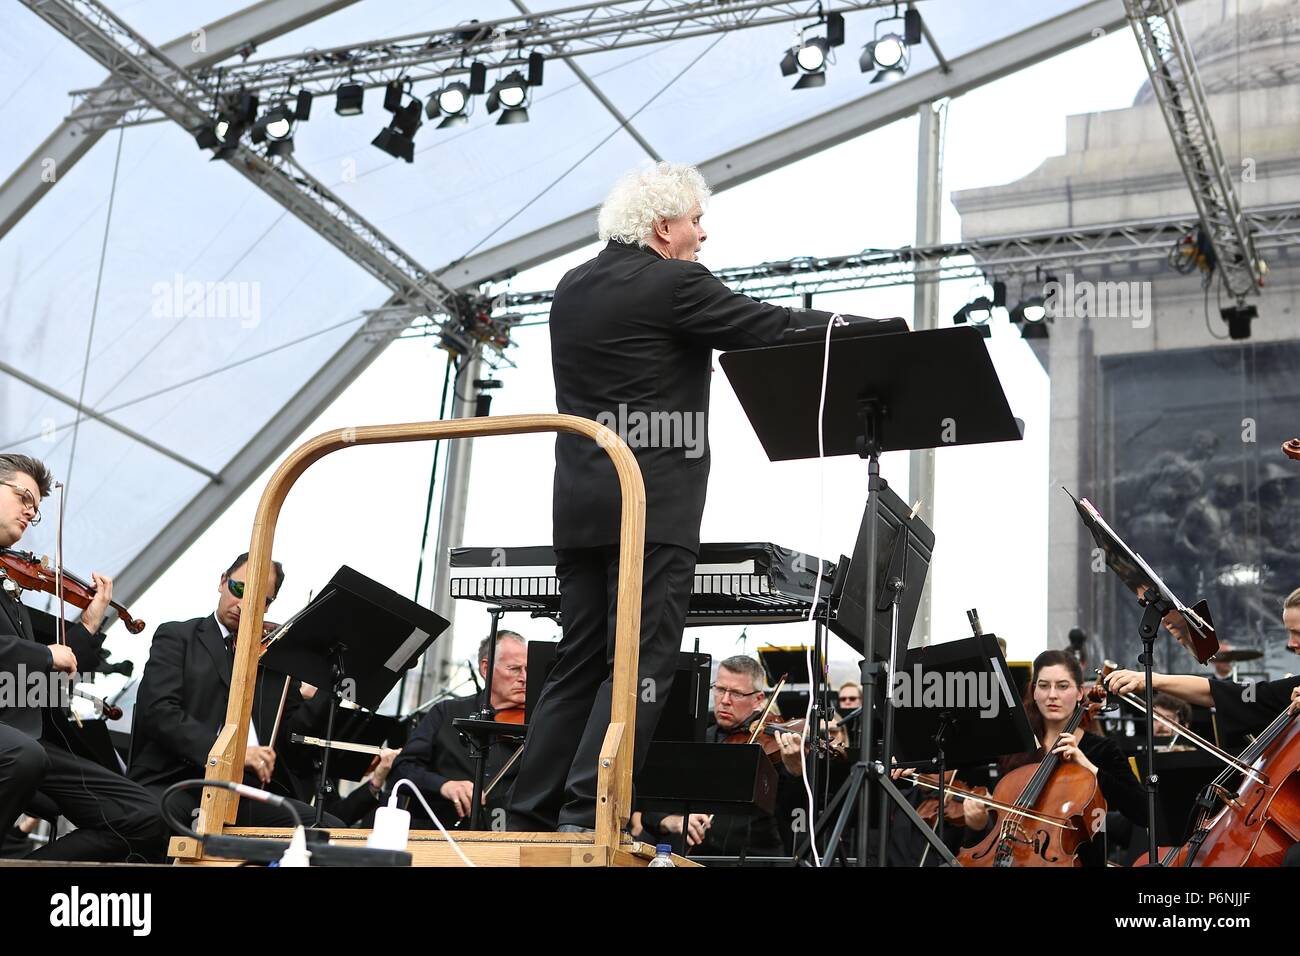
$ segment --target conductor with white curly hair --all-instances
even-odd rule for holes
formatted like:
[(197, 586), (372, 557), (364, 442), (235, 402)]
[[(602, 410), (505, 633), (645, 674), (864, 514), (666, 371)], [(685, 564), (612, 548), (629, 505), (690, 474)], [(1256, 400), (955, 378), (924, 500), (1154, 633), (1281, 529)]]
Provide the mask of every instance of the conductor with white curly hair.
[[(710, 191), (694, 166), (663, 163), (623, 176), (599, 211), (599, 236), (608, 243), (596, 257), (566, 273), (556, 289), (549, 319), (557, 411), (604, 422), (700, 423), (699, 436), (688, 442), (689, 428), (628, 428), (623, 437), (637, 458), (645, 484), (647, 502), (634, 772), (640, 769), (672, 681), (692, 587), (710, 464), (707, 437), (712, 351), (773, 345), (788, 327), (829, 321), (829, 314), (802, 312), (759, 302), (730, 290), (696, 259), (707, 235), (701, 220)], [(561, 594), (562, 641), (536, 707), (528, 715), (529, 733), (509, 805), (509, 827), (514, 830), (576, 830), (594, 828), (598, 756), (610, 717), (618, 559), (620, 488), (607, 452), (585, 437), (557, 435), (553, 504), (553, 536)]]

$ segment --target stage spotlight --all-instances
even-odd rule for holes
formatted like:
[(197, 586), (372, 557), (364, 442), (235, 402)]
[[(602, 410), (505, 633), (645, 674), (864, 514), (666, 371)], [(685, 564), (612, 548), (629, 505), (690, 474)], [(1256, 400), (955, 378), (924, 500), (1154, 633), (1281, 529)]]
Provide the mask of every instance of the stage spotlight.
[(989, 322), (993, 305), (992, 301), (987, 296), (981, 296), (960, 308), (953, 316), (954, 324), (969, 324), (977, 329), (984, 338), (991, 338), (991, 329)]
[(390, 155), (404, 160), (409, 163), (413, 162), (414, 151), (413, 142), (410, 136), (404, 134), (392, 126), (383, 128), (371, 143)]
[(288, 139), (292, 132), (295, 115), (286, 105), (281, 104), (270, 110), (256, 121), (253, 127), (251, 137), (254, 143), (260, 143), (266, 140), (276, 141)]
[(310, 117), (311, 107), (314, 96), (309, 90), (300, 90), (296, 97), (294, 111), (294, 118), (298, 121), (307, 121)]
[(440, 111), (449, 116), (464, 113), (469, 102), (468, 88), (462, 83), (457, 82), (448, 85), (437, 94), (437, 100)]
[(1220, 313), (1222, 318), (1228, 326), (1230, 340), (1242, 340), (1251, 338), (1251, 324), (1258, 316), (1256, 306), (1239, 304), (1237, 306), (1221, 308)]
[(267, 148), (267, 156), (270, 158), (280, 158), (289, 156), (294, 150), (294, 142), (292, 138), (286, 138), (286, 139), (270, 142)]
[(826, 35), (808, 38), (802, 36), (799, 44), (787, 50), (780, 63), (780, 68), (783, 76), (801, 74), (793, 89), (817, 88), (825, 85), (825, 71), (831, 48), (844, 44), (844, 20), (841, 14), (831, 13), (822, 22), (826, 27)]
[(818, 37), (807, 41), (795, 51), (795, 58), (798, 68), (805, 73), (812, 73), (824, 70), (829, 47), (827, 41), (823, 38)]
[(336, 93), (336, 102), (335, 111), (337, 115), (348, 116), (360, 115), (363, 111), (364, 87), (356, 83), (349, 83), (339, 87)]
[(200, 149), (216, 149), (221, 143), (217, 136), (215, 128), (215, 124), (210, 122), (202, 125), (192, 131), (197, 144)]
[(384, 107), (394, 114), (390, 124), (377, 135), (371, 144), (391, 155), (409, 162), (413, 162), (414, 150), (413, 137), (423, 122), (422, 115), (424, 105), (421, 100), (409, 94), (409, 81), (404, 79), (388, 83), (385, 94)]
[(1010, 321), (1014, 324), (1027, 326), (1041, 324), (1047, 320), (1047, 312), (1042, 295), (1024, 300), (1010, 311)]
[[(860, 71), (864, 73), (878, 70), (877, 75), (871, 83), (886, 83), (893, 82), (902, 77), (910, 64), (910, 50), (921, 42), (922, 36), (920, 13), (914, 9), (906, 11), (905, 16), (899, 17), (895, 9), (895, 15), (876, 22), (873, 33), (873, 40), (865, 45), (859, 60)], [(885, 23), (890, 26), (882, 33), (882, 27)]]
[(467, 124), (472, 103), (470, 86), (458, 81), (447, 84), (430, 97), (426, 109), (426, 114), (431, 120), (440, 115), (444, 117), (437, 127), (443, 129)]
[(488, 95), (486, 103), (488, 112), (492, 113), (501, 108), (502, 114), (497, 125), (505, 125), (528, 122), (528, 114), (526, 106), (529, 96), (529, 83), (519, 71), (513, 71), (494, 85)]

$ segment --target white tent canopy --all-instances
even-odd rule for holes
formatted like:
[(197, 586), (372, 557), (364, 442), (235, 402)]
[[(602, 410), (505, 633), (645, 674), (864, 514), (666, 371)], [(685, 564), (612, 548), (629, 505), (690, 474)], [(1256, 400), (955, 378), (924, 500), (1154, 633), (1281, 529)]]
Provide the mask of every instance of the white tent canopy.
[[(100, 84), (104, 70), (24, 7), (10, 3), (1, 15), (0, 168), (19, 171), (0, 187), (0, 210), (26, 209), (0, 241), (3, 330), (0, 358), (0, 449), (37, 454), (70, 480), (66, 531), (68, 565), (114, 574), (123, 601), (139, 594), (388, 342), (362, 331), (361, 311), (383, 305), (389, 290), (224, 163), (209, 163), (188, 132), (167, 121), (106, 132), (76, 163), (53, 164), (53, 182), (39, 178), (46, 138), (68, 114), (68, 90)], [(588, 55), (578, 61), (601, 95), (586, 86), (562, 60), (549, 60), (527, 123), (503, 128), (481, 110), (465, 128), (418, 131), (414, 164), (397, 161), (369, 144), (388, 117), (372, 89), (363, 116), (337, 117), (330, 98), (320, 98), (295, 137), (295, 159), (410, 254), (458, 287), (543, 261), (593, 238), (593, 208), (616, 175), (649, 156), (601, 98), (605, 97), (659, 156), (702, 164), (714, 187), (725, 188), (913, 112), (920, 103), (965, 91), (1123, 24), (1120, 0), (926, 0), (918, 5), (952, 72), (941, 71), (928, 45), (915, 52), (907, 78), (893, 85), (869, 85), (856, 60), (880, 10), (847, 14), (847, 38), (821, 89), (794, 91), (776, 67), (793, 29), (780, 25)], [(466, 19), (467, 4), (269, 0), (247, 9), (214, 0), (118, 0), (111, 9), (159, 46), (208, 23), (211, 42), (242, 25), (259, 37), (273, 21), (295, 27), (258, 45), (257, 58), (454, 26)], [(190, 283), (232, 283), (233, 295), (216, 316), (186, 315)], [(478, 20), (519, 15), (512, 2), (485, 0), (471, 7)], [(54, 520), (25, 537), (24, 547), (53, 551)], [(84, 390), (85, 409), (72, 462), (74, 403)]]

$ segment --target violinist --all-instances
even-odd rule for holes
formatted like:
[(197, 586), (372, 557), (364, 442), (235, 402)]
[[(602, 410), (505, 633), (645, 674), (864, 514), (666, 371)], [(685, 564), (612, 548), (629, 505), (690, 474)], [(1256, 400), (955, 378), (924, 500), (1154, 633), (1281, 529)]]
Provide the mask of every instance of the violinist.
[[(212, 614), (182, 622), (166, 622), (157, 628), (136, 697), (129, 775), (158, 796), (177, 781), (203, 778), (207, 758), (225, 722), (246, 579), (248, 554), (240, 554), (219, 578), (217, 610)], [(277, 742), (272, 740), (284, 687), (283, 680), (259, 668), (245, 754), (244, 784), (268, 789), (297, 801), (295, 806), (305, 819), (314, 814), (300, 799), (302, 787), (277, 758)], [(248, 800), (239, 801), (239, 825), (292, 825), (292, 815), (286, 810)], [(277, 741), (288, 741), (291, 731), (311, 733), (315, 728), (294, 725), (291, 719), (303, 712), (301, 688), (290, 685)], [(177, 817), (187, 817), (200, 805), (200, 790), (177, 793), (168, 809)], [(268, 572), (267, 607), (273, 602), (284, 581), (284, 569), (277, 560)]]
[[(79, 660), (97, 661), (104, 636), (99, 631), (112, 596), (112, 580), (96, 573), (94, 595), (77, 622), (67, 625), (67, 643), (44, 645), (36, 640), (28, 611), (18, 599), (16, 588), (0, 587), (0, 681), (18, 694), (0, 693), (0, 834), (7, 833), (16, 817), (39, 800), (46, 816), (54, 808), (78, 828), (32, 854), (32, 858), (71, 861), (147, 861), (161, 856), (165, 836), (152, 799), (138, 784), (72, 752), (56, 721), (48, 720), (45, 711), (57, 694), (28, 695), (34, 684), (65, 674), (75, 681)], [(53, 476), (42, 462), (24, 455), (0, 454), (0, 548), (14, 548), (28, 528), (41, 520), (40, 503), (51, 491)]]
[[(1300, 676), (1286, 677), (1278, 680), (1245, 684), (1193, 675), (1168, 675), (1152, 673), (1152, 687), (1158, 694), (1170, 696), (1194, 705), (1214, 706), (1221, 733), (1229, 738), (1245, 734), (1256, 735), (1261, 733), (1285, 711), (1300, 712)], [(1300, 655), (1300, 589), (1296, 589), (1283, 600), (1282, 621), (1287, 637), (1287, 650)], [(1139, 671), (1123, 670), (1110, 673), (1107, 685), (1112, 692), (1139, 694), (1146, 690), (1145, 674)], [(1182, 615), (1176, 610), (1166, 615), (1161, 623), (1184, 646), (1190, 647), (1189, 628)], [(1300, 842), (1291, 845), (1282, 858), (1282, 865), (1290, 867), (1300, 866)]]
[[(705, 742), (720, 743), (746, 733), (765, 708), (767, 699), (764, 689), (765, 674), (759, 662), (745, 655), (737, 655), (720, 661), (712, 688), (714, 708), (705, 733)], [(755, 817), (691, 813), (688, 825), (687, 844), (708, 855), (736, 855), (743, 852), (748, 855), (779, 856), (785, 853), (785, 841), (777, 817), (767, 814)], [(778, 765), (778, 815), (784, 806), (797, 806), (802, 772), (802, 734), (775, 732), (775, 737), (780, 747), (780, 761)], [(639, 814), (641, 829), (648, 839), (681, 838), (683, 814), (666, 814), (647, 811)]]
[[(1024, 706), (1031, 728), (1042, 745), (1037, 751), (1000, 758), (998, 763), (999, 775), (1003, 777), (1021, 766), (1042, 761), (1047, 752), (1056, 753), (1062, 763), (1072, 763), (1093, 774), (1105, 803), (1138, 826), (1146, 826), (1146, 805), (1144, 792), (1118, 744), (1090, 728), (1067, 733), (1066, 728), (1085, 697), (1082, 669), (1076, 656), (1065, 650), (1048, 650), (1038, 655), (1034, 662), (1031, 679), (1026, 689)], [(968, 798), (963, 804), (966, 827), (962, 845), (969, 847), (978, 846), (995, 824), (999, 811), (990, 809), (980, 801)], [(1091, 842), (1084, 845), (1078, 856), (1085, 865), (1105, 865), (1104, 821), (1097, 821)]]
[[(1222, 735), (1230, 738), (1243, 734), (1256, 734), (1289, 706), (1300, 706), (1300, 677), (1288, 677), (1272, 681), (1245, 684), (1193, 675), (1169, 675), (1154, 673), (1153, 688), (1157, 694), (1169, 696), (1196, 706), (1214, 707)], [(1300, 589), (1296, 589), (1283, 601), (1282, 622), (1287, 635), (1287, 650), (1300, 655)], [(1142, 694), (1145, 690), (1145, 675), (1142, 671), (1120, 670), (1109, 674), (1108, 688), (1115, 693)], [(1181, 614), (1175, 610), (1164, 616), (1163, 625), (1181, 643), (1189, 647), (1188, 627)]]
[[(470, 817), (476, 764), (469, 747), (451, 721), (476, 715), (482, 708), (482, 694), (444, 700), (432, 707), (409, 738), (393, 767), (392, 782), (407, 778), (419, 789), (444, 827), (451, 826), (457, 819)], [(516, 632), (500, 629), (497, 635), (490, 704), (499, 721), (521, 722), (526, 698), (527, 686), (527, 647), (525, 639)], [(504, 809), (517, 766), (511, 765), (482, 802), (488, 808), (487, 825), (497, 830), (504, 827)], [(489, 748), (485, 782), (493, 780), (513, 755), (520, 741), (499, 737)], [(480, 676), (486, 680), (491, 637), (480, 642), (477, 661)], [(414, 826), (434, 826), (416, 800), (409, 805)]]

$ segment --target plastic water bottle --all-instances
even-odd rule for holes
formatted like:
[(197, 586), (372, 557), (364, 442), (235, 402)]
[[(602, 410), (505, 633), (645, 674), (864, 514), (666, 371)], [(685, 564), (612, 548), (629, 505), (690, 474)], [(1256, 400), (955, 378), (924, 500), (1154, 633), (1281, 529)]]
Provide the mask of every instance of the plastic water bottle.
[(650, 867), (676, 867), (672, 859), (672, 848), (671, 844), (658, 844), (656, 847), (656, 857), (647, 865)]

